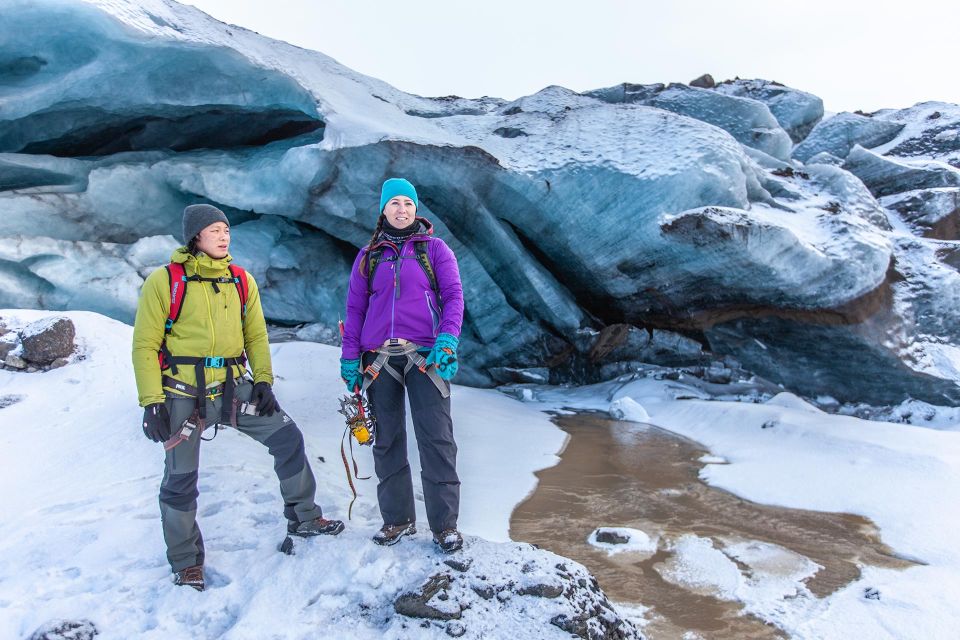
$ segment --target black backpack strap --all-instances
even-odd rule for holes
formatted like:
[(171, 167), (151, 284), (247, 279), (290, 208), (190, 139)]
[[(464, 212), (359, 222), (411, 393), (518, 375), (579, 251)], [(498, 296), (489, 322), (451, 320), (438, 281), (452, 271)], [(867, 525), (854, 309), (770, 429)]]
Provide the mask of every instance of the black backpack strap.
[(414, 242), (416, 257), (427, 277), (438, 302), (442, 306), (442, 301), (436, 276), (428, 255), (428, 240), (418, 240)]
[(373, 294), (372, 288), (373, 278), (376, 269), (382, 258), (383, 248), (379, 247), (369, 251), (366, 257), (367, 263), (367, 288), (368, 298)]

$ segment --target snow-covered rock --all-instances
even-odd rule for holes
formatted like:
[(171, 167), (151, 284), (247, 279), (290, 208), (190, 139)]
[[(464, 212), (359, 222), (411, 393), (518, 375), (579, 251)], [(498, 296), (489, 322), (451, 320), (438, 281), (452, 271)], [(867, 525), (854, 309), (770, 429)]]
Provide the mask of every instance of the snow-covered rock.
[(641, 423), (648, 423), (650, 418), (649, 415), (642, 405), (631, 398), (620, 398), (611, 403), (608, 411), (613, 418), (626, 421)]

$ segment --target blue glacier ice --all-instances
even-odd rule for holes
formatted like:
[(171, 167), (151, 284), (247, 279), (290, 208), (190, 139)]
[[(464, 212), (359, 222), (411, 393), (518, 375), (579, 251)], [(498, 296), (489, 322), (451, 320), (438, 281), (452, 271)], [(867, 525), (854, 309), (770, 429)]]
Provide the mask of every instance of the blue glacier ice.
[(869, 148), (889, 142), (903, 129), (902, 124), (851, 113), (841, 113), (819, 123), (810, 133), (793, 151), (793, 157), (804, 162), (808, 161), (811, 157), (824, 152), (845, 159), (849, 152), (857, 145)]
[[(960, 309), (949, 295), (955, 251), (920, 234), (955, 215), (938, 190), (960, 188), (955, 173), (957, 107), (938, 102), (861, 117), (836, 116), (820, 123), (822, 104), (816, 96), (764, 80), (735, 80), (707, 89), (678, 85), (619, 85), (582, 94), (556, 85), (516, 100), (419, 97), (352, 71), (326, 56), (226, 25), (173, 0), (6, 0), (0, 32), (0, 305), (91, 309), (129, 321), (143, 277), (169, 259), (184, 205), (206, 201), (224, 209), (234, 225), (234, 257), (261, 281), (267, 318), (288, 335), (328, 340), (342, 311), (348, 267), (375, 224), (379, 185), (386, 177), (405, 175), (418, 186), (422, 213), (457, 253), (467, 299), (461, 380), (481, 386), (520, 375), (555, 382), (594, 380), (640, 361), (701, 364), (732, 356), (757, 373), (802, 393), (854, 401), (947, 400), (960, 375), (945, 365)], [(625, 346), (595, 356), (608, 328), (624, 326)], [(851, 375), (858, 358), (879, 376)], [(944, 318), (937, 324), (914, 314), (920, 309)]]

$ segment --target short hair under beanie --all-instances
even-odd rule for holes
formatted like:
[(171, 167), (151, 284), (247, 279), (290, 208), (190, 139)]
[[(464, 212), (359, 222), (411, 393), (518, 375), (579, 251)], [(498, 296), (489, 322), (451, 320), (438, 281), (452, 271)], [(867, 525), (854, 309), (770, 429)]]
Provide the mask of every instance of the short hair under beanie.
[(380, 204), (379, 212), (382, 213), (386, 205), (390, 199), (398, 195), (408, 196), (419, 210), (419, 204), (416, 190), (410, 182), (402, 178), (390, 178), (383, 183), (381, 191)]
[(198, 234), (205, 228), (210, 225), (217, 222), (223, 222), (229, 225), (229, 221), (224, 213), (216, 207), (208, 204), (194, 204), (186, 207), (183, 212), (182, 225), (183, 242), (185, 246)]

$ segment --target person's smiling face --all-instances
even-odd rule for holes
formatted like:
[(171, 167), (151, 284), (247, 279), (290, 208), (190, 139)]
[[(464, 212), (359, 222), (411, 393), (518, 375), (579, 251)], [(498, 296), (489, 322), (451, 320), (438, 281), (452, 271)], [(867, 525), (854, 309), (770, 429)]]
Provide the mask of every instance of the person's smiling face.
[(403, 229), (413, 224), (416, 218), (416, 204), (408, 196), (398, 195), (390, 199), (385, 206), (383, 212), (390, 225), (397, 229)]
[(197, 236), (196, 247), (212, 258), (217, 259), (221, 259), (227, 256), (230, 243), (230, 226), (223, 222), (216, 222), (204, 228)]

